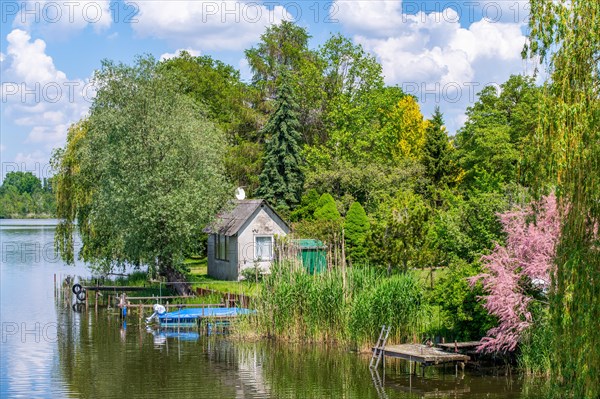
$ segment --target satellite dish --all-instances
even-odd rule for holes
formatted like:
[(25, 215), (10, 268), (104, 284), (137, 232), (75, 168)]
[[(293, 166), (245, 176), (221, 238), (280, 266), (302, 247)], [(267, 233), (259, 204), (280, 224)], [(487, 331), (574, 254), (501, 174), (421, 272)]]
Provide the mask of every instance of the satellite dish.
[(246, 195), (244, 190), (242, 187), (238, 187), (235, 191), (235, 197), (239, 200), (244, 200)]

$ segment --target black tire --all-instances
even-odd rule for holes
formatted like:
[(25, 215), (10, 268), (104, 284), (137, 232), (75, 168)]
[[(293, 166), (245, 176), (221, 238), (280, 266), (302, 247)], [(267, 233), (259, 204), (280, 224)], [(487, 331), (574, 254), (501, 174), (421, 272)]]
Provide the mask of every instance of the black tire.
[(86, 299), (86, 292), (85, 290), (81, 290), (80, 292), (76, 294), (77, 299), (82, 302), (84, 302)]
[(75, 284), (72, 286), (72, 290), (73, 294), (78, 295), (82, 290), (82, 286), (79, 284)]

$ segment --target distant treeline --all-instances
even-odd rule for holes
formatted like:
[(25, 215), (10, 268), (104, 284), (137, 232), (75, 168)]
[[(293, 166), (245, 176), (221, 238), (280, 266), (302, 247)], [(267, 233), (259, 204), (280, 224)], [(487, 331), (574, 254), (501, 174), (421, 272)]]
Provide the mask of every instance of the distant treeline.
[(5, 176), (2, 184), (0, 187), (0, 218), (48, 218), (55, 217), (56, 213), (56, 203), (54, 194), (52, 188), (52, 178), (45, 178), (41, 179), (30, 172), (22, 172), (8, 172)]

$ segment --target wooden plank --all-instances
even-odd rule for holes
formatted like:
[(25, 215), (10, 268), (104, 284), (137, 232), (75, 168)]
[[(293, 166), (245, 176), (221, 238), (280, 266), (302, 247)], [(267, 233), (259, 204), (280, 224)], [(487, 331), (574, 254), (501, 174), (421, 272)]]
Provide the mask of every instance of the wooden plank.
[(457, 353), (453, 353), (447, 352), (439, 348), (431, 347), (425, 345), (415, 344), (404, 344), (400, 345), (387, 346), (383, 351), (385, 356), (401, 358), (406, 360), (419, 362), (430, 365), (431, 364), (439, 364), (449, 362), (454, 362), (458, 361), (465, 362), (470, 360), (469, 356)]
[(140, 291), (154, 288), (155, 287), (150, 287), (130, 286), (83, 286), (82, 288), (86, 290), (93, 291)]
[(192, 296), (160, 296), (146, 297), (128, 296), (127, 299), (130, 300), (149, 300), (170, 299), (177, 299), (179, 298), (184, 299), (195, 298)]

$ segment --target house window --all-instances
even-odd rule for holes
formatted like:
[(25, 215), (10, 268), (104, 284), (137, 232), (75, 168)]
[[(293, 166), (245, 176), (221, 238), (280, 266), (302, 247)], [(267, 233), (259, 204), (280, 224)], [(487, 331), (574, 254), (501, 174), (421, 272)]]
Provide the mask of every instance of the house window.
[(255, 259), (266, 260), (271, 260), (273, 257), (273, 236), (255, 236)]
[(221, 260), (228, 261), (229, 237), (221, 234), (215, 234), (215, 258)]

